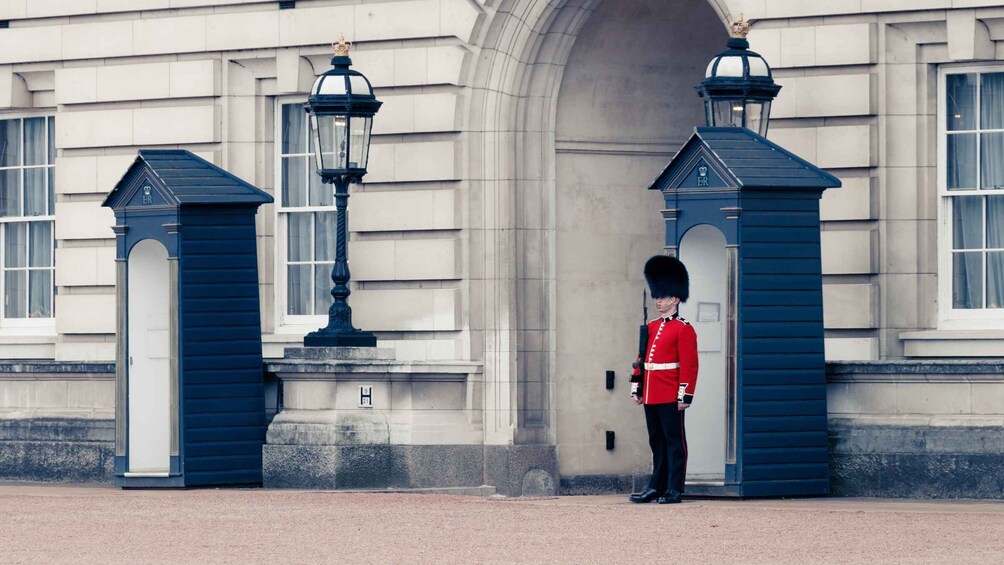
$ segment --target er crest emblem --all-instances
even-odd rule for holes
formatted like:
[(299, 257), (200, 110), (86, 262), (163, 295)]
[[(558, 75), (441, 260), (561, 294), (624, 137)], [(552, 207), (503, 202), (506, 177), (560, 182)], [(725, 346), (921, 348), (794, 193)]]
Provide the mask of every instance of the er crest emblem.
[(709, 187), (708, 167), (702, 164), (698, 168), (697, 187)]
[(152, 194), (152, 189), (150, 185), (143, 185), (142, 205), (150, 205), (153, 203)]

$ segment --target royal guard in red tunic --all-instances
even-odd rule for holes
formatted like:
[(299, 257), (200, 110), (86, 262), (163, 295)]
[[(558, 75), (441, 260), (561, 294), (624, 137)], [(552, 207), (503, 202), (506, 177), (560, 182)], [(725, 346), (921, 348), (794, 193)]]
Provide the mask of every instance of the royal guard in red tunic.
[(653, 456), (653, 469), (648, 488), (629, 497), (632, 502), (642, 503), (656, 501), (661, 504), (680, 502), (684, 489), (687, 455), (687, 447), (684, 423), (684, 412), (692, 404), (698, 373), (698, 354), (696, 333), (692, 325), (678, 315), (678, 306), (689, 298), (689, 276), (683, 263), (673, 257), (659, 255), (651, 258), (645, 264), (644, 273), (660, 316), (647, 324), (648, 338), (644, 358), (637, 361), (632, 376), (632, 398), (636, 404), (644, 404), (649, 441)]

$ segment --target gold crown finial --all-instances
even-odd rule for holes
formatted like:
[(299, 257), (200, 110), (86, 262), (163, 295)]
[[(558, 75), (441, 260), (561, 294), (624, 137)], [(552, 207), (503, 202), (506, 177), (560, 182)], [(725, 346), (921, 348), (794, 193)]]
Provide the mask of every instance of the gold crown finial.
[(746, 38), (750, 30), (751, 24), (744, 19), (744, 15), (740, 13), (739, 20), (732, 22), (731, 27), (732, 37), (737, 38)]
[(349, 51), (351, 47), (351, 42), (346, 42), (343, 34), (340, 34), (340, 37), (338, 43), (333, 43), (332, 46), (334, 50), (336, 56), (345, 57), (349, 56)]

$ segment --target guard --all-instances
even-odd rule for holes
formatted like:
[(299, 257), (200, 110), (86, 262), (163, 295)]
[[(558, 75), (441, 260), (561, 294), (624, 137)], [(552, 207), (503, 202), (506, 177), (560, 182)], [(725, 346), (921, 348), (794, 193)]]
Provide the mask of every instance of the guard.
[(696, 332), (689, 322), (679, 316), (678, 306), (689, 298), (689, 277), (685, 266), (677, 258), (661, 255), (650, 258), (645, 264), (644, 273), (660, 317), (648, 322), (646, 347), (637, 360), (632, 375), (632, 398), (635, 403), (644, 405), (649, 442), (653, 455), (653, 469), (648, 488), (629, 497), (632, 502), (641, 503), (656, 501), (661, 504), (679, 503), (684, 489), (687, 455), (684, 421), (684, 412), (692, 404), (698, 373), (698, 356)]

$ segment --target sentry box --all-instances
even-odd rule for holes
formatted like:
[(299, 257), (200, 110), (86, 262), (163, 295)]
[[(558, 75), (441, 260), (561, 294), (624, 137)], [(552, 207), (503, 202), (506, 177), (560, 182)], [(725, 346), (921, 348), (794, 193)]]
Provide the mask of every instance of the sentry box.
[(680, 314), (695, 326), (698, 338), (700, 373), (694, 404), (687, 412), (688, 456), (688, 494), (747, 496), (825, 495), (829, 488), (819, 204), (823, 189), (841, 186), (837, 178), (743, 127), (699, 127), (652, 186), (664, 193), (665, 247), (686, 263), (691, 279), (691, 295)]
[(261, 483), (265, 419), (255, 220), (257, 207), (273, 201), (271, 196), (197, 156), (185, 150), (143, 150), (102, 204), (115, 210), (117, 278), (116, 440), (115, 467), (116, 484), (123, 487), (177, 487)]

